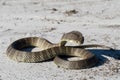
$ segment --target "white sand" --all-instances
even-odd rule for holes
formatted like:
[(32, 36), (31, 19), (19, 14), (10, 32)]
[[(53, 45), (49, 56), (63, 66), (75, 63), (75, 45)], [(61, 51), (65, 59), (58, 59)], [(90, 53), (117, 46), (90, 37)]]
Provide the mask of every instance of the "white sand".
[[(1, 50), (0, 59), (0, 80), (120, 80), (120, 60), (116, 60), (118, 58), (120, 59), (120, 50), (119, 52), (120, 46), (120, 1), (118, 0), (0, 0), (0, 52)], [(53, 61), (48, 62), (36, 63), (19, 63), (11, 60), (7, 57), (5, 53), (7, 48), (9, 44), (18, 39), (21, 38), (30, 36), (34, 36), (43, 37), (51, 41), (52, 42), (59, 42), (62, 35), (66, 32), (72, 31), (73, 30), (77, 30), (81, 32), (82, 32), (85, 37), (85, 41), (84, 44), (90, 44), (94, 43), (100, 44), (107, 45), (116, 49), (118, 49), (118, 51), (104, 51), (106, 50), (92, 51), (98, 56), (99, 60), (99, 65), (95, 67), (89, 69), (73, 70), (68, 70), (61, 68), (57, 68)], [(79, 11), (75, 14), (70, 14), (70, 16), (64, 12), (68, 11), (73, 10)], [(107, 61), (104, 63), (105, 59)]]

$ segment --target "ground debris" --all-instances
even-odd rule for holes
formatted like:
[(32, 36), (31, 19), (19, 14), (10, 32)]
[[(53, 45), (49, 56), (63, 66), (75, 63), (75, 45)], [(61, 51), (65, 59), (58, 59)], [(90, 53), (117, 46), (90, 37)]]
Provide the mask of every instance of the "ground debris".
[(74, 14), (77, 14), (79, 12), (74, 9), (73, 10), (65, 11), (65, 15), (66, 13), (69, 17), (70, 16)]

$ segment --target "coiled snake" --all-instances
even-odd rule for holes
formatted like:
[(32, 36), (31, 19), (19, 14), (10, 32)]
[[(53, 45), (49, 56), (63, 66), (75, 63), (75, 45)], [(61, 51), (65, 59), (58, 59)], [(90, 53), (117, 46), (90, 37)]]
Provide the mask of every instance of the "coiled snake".
[[(94, 54), (82, 48), (91, 47), (103, 47), (110, 48), (103, 45), (80, 45), (84, 42), (84, 38), (82, 34), (83, 33), (81, 33), (77, 31), (72, 31), (70, 32), (69, 32), (63, 35), (61, 39), (61, 42), (57, 44), (54, 44), (43, 38), (35, 37), (30, 37), (24, 38), (17, 40), (10, 45), (7, 49), (7, 52), (6, 53), (9, 58), (16, 61), (21, 62), (27, 62), (29, 63), (34, 62), (38, 62), (48, 60), (52, 58), (54, 58), (54, 60), (55, 64), (56, 64), (61, 67), (72, 69), (78, 69), (89, 68), (95, 66), (98, 61), (98, 60)], [(41, 50), (42, 51), (33, 52), (29, 52), (21, 50), (22, 49), (26, 47), (30, 47), (28, 46), (36, 46), (40, 48)], [(71, 61), (65, 59), (64, 60), (62, 56), (75, 56), (83, 58), (81, 59), (83, 60)], [(80, 46), (66, 46), (64, 45), (68, 42), (73, 42), (79, 44), (79, 45)]]

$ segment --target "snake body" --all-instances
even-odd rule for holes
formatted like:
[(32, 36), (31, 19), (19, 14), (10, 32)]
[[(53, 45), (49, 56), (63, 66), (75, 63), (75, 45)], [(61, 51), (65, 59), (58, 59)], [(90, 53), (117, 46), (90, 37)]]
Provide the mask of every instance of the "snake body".
[[(21, 62), (30, 62), (28, 63), (34, 62), (38, 62), (48, 60), (55, 57), (54, 61), (58, 66), (66, 68), (74, 69), (78, 69), (89, 68), (95, 65), (98, 61), (98, 60), (95, 56), (95, 55), (88, 51), (84, 49), (75, 47), (69, 46), (65, 46), (66, 42), (70, 41), (79, 44), (83, 43), (84, 40), (82, 34), (80, 32), (76, 31), (71, 31), (73, 32), (70, 32), (64, 35), (63, 36), (60, 43), (56, 44), (54, 44), (43, 38), (35, 37), (30, 37), (24, 38), (17, 40), (10, 45), (7, 49), (7, 52), (6, 53), (9, 58), (16, 61)], [(31, 46), (36, 46), (40, 48), (41, 50), (42, 51), (32, 52), (23, 51), (20, 49), (26, 48), (24, 47), (28, 47)], [(62, 58), (61, 56), (66, 56), (64, 55), (69, 56), (75, 56), (80, 57), (83, 59), (81, 60), (73, 61), (69, 61)], [(85, 47), (91, 47), (89, 46), (82, 46)]]

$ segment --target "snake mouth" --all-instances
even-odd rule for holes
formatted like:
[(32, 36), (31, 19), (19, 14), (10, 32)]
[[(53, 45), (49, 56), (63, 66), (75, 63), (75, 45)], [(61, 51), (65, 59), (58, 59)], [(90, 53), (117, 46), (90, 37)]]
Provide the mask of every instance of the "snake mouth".
[(62, 39), (60, 43), (60, 46), (67, 46), (65, 45), (70, 46), (68, 45), (74, 46), (78, 46), (82, 44), (83, 43), (83, 39), (82, 41), (76, 40), (63, 39)]

